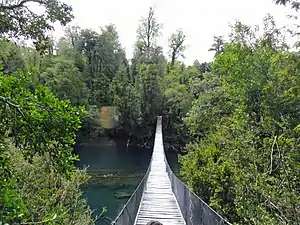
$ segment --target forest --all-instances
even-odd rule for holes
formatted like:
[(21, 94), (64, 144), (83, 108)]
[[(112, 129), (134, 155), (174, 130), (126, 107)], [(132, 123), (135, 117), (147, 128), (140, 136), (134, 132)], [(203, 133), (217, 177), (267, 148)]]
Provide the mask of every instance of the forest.
[[(83, 195), (82, 188), (89, 178), (85, 169), (78, 169), (74, 163), (80, 159), (74, 152), (74, 144), (84, 138), (97, 138), (103, 136), (122, 138), (132, 145), (152, 147), (156, 117), (162, 114), (164, 137), (166, 148), (183, 153), (179, 160), (182, 165), (180, 173), (186, 184), (208, 204), (233, 224), (262, 225), (286, 224), (291, 225), (300, 224), (300, 84), (299, 25), (278, 28), (270, 14), (266, 16), (261, 27), (251, 27), (239, 21), (232, 25), (228, 41), (221, 36), (215, 37), (208, 49), (216, 54), (211, 62), (194, 61), (193, 65), (185, 65), (182, 61), (186, 47), (184, 30), (179, 29), (169, 37), (168, 55), (164, 55), (163, 47), (157, 44), (163, 30), (153, 7), (149, 8), (148, 14), (142, 17), (137, 31), (133, 59), (127, 59), (125, 51), (120, 42), (116, 26), (110, 23), (97, 31), (67, 25), (74, 18), (71, 6), (57, 0), (7, 0), (0, 3), (0, 200), (0, 224), (93, 224), (97, 218), (93, 218), (92, 211)], [(117, 106), (119, 111), (119, 125), (116, 129), (108, 130), (102, 127), (99, 118), (99, 109), (103, 106)], [(57, 41), (48, 34), (53, 28), (53, 22), (58, 22), (65, 26), (65, 35)], [(292, 0), (277, 0), (273, 3), (292, 8), (296, 14), (299, 10), (300, 2)], [(41, 16), (30, 10), (29, 3), (35, 3), (46, 10)], [(296, 41), (292, 44), (287, 42), (287, 36), (293, 36)], [(31, 40), (33, 45), (29, 46), (25, 40)]]

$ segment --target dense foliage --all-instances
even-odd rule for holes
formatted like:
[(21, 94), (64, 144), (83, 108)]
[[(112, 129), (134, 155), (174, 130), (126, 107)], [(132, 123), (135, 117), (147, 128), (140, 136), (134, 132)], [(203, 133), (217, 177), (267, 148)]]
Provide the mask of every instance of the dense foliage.
[(201, 91), (184, 119), (191, 135), (198, 138), (190, 144), (188, 154), (181, 159), (183, 166), (181, 173), (191, 188), (213, 207), (223, 214), (228, 220), (237, 224), (299, 224), (300, 202), (299, 176), (300, 172), (299, 162), (300, 158), (299, 143), (300, 138), (299, 134), (300, 119), (299, 108), (300, 68), (299, 51), (294, 52), (284, 44), (280, 30), (276, 28), (271, 17), (267, 17), (265, 21), (264, 34), (260, 36), (248, 26), (237, 23), (234, 28), (230, 41), (224, 43), (223, 53), (217, 55), (211, 65), (211, 72), (205, 73), (202, 80), (197, 84)]
[(77, 158), (73, 153), (73, 146), (75, 142), (76, 133), (81, 123), (80, 119), (85, 112), (83, 108), (78, 108), (71, 106), (69, 101), (58, 100), (45, 86), (32, 86), (32, 75), (27, 72), (20, 72), (14, 76), (0, 74), (0, 98), (1, 104), (0, 111), (1, 117), (0, 121), (1, 143), (1, 159), (0, 163), (1, 173), (0, 185), (1, 193), (0, 215), (1, 221), (11, 223), (21, 223), (27, 221), (40, 222), (46, 220), (53, 220), (53, 224), (73, 220), (78, 224), (89, 224), (89, 212), (86, 203), (80, 199), (81, 192), (79, 188), (88, 178), (84, 171), (75, 171), (74, 162)]
[[(286, 44), (287, 30), (293, 35), (297, 35), (299, 26), (278, 29), (271, 16), (266, 17), (263, 29), (252, 28), (239, 22), (233, 25), (229, 41), (217, 35), (209, 51), (215, 51), (214, 61), (208, 63), (195, 60), (189, 67), (180, 61), (184, 56), (186, 34), (179, 28), (169, 39), (169, 59), (163, 55), (163, 48), (157, 44), (163, 28), (156, 18), (154, 7), (142, 18), (138, 28), (133, 58), (129, 62), (119, 40), (116, 27), (111, 24), (101, 28), (99, 32), (78, 27), (66, 27), (64, 37), (54, 41), (46, 32), (52, 29), (51, 22), (58, 21), (64, 25), (72, 19), (71, 7), (56, 0), (27, 0), (19, 1), (9, 0), (0, 4), (1, 22), (0, 35), (0, 222), (12, 224), (92, 224), (91, 211), (82, 196), (81, 189), (88, 179), (86, 172), (75, 168), (74, 163), (78, 159), (72, 149), (77, 138), (96, 138), (106, 135), (124, 138), (128, 144), (138, 144), (148, 148), (152, 145), (156, 116), (163, 115), (165, 147), (188, 153), (180, 159), (182, 165), (181, 174), (191, 189), (231, 222), (235, 224), (299, 224), (300, 204), (300, 155), (299, 151), (300, 137), (300, 73), (299, 42), (291, 48)], [(107, 130), (100, 125), (99, 108), (103, 106), (117, 106), (119, 111), (117, 129)], [(12, 42), (11, 36), (34, 40), (35, 48)], [(40, 4), (45, 10), (46, 14), (38, 15), (30, 11), (29, 2)], [(289, 5), (297, 11), (299, 7), (296, 1), (278, 0), (277, 4)]]
[[(66, 86), (70, 80), (79, 81), (69, 76), (76, 75), (76, 70), (71, 62), (65, 59), (56, 64), (47, 56), (42, 59), (38, 51), (25, 47), (20, 47), (6, 39), (12, 36), (30, 38), (36, 42), (37, 50), (44, 50), (49, 47), (48, 41), (49, 37), (43, 32), (52, 27), (48, 23), (58, 20), (64, 24), (69, 21), (72, 16), (69, 7), (56, 1), (5, 1), (0, 4), (1, 15), (0, 68), (0, 224), (92, 224), (91, 211), (85, 199), (83, 199), (81, 187), (87, 182), (88, 178), (85, 170), (77, 170), (73, 163), (78, 160), (78, 156), (74, 155), (73, 150), (78, 130), (81, 126), (82, 117), (86, 115), (86, 110), (75, 101), (79, 94), (75, 91), (81, 87), (79, 83), (68, 99), (61, 93), (56, 97), (49, 89), (51, 76), (61, 76)], [(27, 6), (28, 2), (35, 2), (46, 6), (47, 13), (39, 16), (31, 12)], [(52, 70), (43, 71), (38, 67), (47, 62), (49, 66), (56, 65)], [(65, 68), (72, 72), (65, 78)], [(49, 76), (44, 86), (41, 78)], [(58, 85), (56, 91), (63, 92)]]

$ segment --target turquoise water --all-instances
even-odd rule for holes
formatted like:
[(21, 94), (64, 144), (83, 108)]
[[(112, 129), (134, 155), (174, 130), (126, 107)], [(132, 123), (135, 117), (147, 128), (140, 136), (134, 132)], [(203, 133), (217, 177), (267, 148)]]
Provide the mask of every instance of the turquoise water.
[[(81, 168), (88, 167), (88, 173), (92, 176), (87, 186), (84, 191), (90, 206), (94, 211), (93, 215), (95, 216), (102, 212), (102, 208), (106, 207), (105, 219), (98, 220), (95, 224), (100, 225), (109, 224), (109, 222), (115, 218), (129, 198), (137, 185), (144, 175), (148, 167), (151, 157), (152, 149), (139, 148), (135, 147), (126, 149), (123, 144), (106, 139), (99, 141), (93, 141), (80, 144), (76, 149), (76, 151), (79, 155), (80, 159), (80, 163), (79, 165)], [(168, 153), (167, 157), (171, 167), (175, 170), (179, 168), (177, 161), (177, 155), (174, 153)]]

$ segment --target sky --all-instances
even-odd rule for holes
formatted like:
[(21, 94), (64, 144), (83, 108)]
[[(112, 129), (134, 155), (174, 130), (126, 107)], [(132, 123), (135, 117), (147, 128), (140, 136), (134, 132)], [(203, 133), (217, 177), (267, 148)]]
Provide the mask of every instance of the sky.
[[(230, 31), (229, 24), (233, 24), (237, 19), (248, 25), (261, 25), (264, 17), (269, 13), (274, 17), (278, 27), (285, 25), (292, 22), (286, 16), (292, 12), (289, 7), (280, 6), (275, 4), (272, 0), (62, 0), (67, 4), (72, 5), (75, 18), (69, 25), (77, 25), (83, 28), (89, 28), (100, 32), (100, 28), (111, 23), (116, 26), (122, 46), (126, 49), (127, 58), (132, 58), (134, 44), (136, 40), (136, 31), (141, 17), (146, 16), (150, 6), (155, 6), (155, 11), (158, 21), (163, 24), (162, 35), (158, 43), (164, 47), (165, 54), (167, 55), (168, 37), (178, 29), (182, 29), (186, 35), (186, 42), (187, 48), (185, 52), (185, 57), (184, 62), (189, 65), (197, 58), (199, 62), (210, 61), (213, 59), (214, 52), (208, 52), (208, 50), (213, 43), (213, 36), (227, 36)], [(56, 23), (55, 28), (54, 36), (59, 37), (63, 36), (63, 29)]]

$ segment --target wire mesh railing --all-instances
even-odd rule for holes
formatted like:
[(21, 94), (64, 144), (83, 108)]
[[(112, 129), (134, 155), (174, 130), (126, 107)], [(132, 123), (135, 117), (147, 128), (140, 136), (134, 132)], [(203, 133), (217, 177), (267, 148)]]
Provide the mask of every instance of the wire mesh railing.
[(133, 225), (135, 221), (135, 220), (144, 191), (147, 180), (149, 174), (151, 163), (150, 163), (148, 167), (148, 169), (146, 173), (130, 198), (124, 206), (116, 218), (111, 224), (112, 225)]
[(165, 156), (165, 162), (167, 166), (167, 170), (171, 183), (173, 192), (176, 198), (181, 211), (183, 217), (186, 222), (186, 225), (230, 225), (230, 223), (223, 218), (209, 206), (200, 198), (189, 189), (172, 171)]
[(134, 224), (139, 208), (143, 194), (146, 187), (146, 183), (151, 169), (151, 164), (153, 156), (151, 156), (151, 159), (148, 166), (146, 173), (130, 198), (124, 206), (113, 222), (111, 222), (111, 225), (134, 225)]

